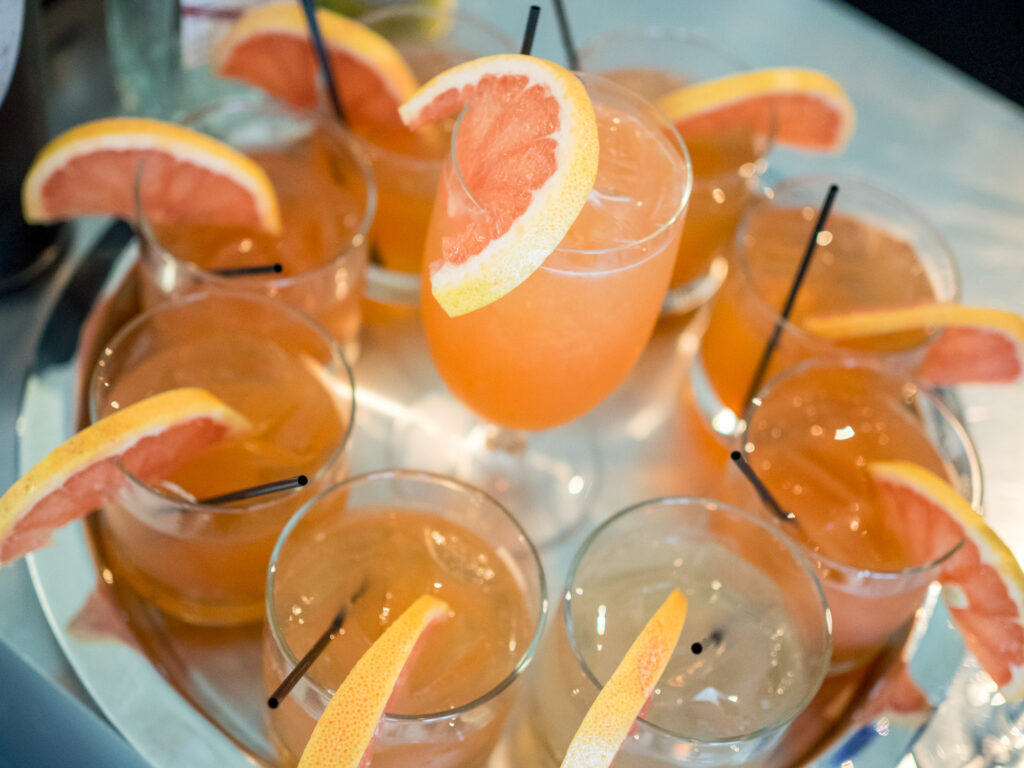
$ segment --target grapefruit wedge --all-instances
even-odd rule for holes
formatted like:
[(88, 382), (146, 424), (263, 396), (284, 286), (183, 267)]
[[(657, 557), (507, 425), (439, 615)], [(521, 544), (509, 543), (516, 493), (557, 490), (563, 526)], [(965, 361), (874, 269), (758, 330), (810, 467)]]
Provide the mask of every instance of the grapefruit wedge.
[(100, 507), (105, 493), (118, 485), (124, 477), (115, 465), (117, 460), (135, 476), (148, 480), (166, 475), (180, 462), (229, 436), (247, 430), (249, 425), (246, 419), (208, 392), (197, 388), (180, 388), (147, 398), (115, 412), (76, 434), (55, 449), (11, 486), (0, 498), (0, 563), (10, 562), (45, 544), (54, 530)]
[(764, 132), (771, 131), (774, 123), (774, 138), (776, 142), (807, 151), (839, 152), (845, 147), (854, 130), (855, 110), (844, 90), (835, 80), (821, 72), (797, 68), (769, 68), (739, 73), (683, 87), (658, 99), (657, 105), (683, 136), (716, 132), (737, 125), (748, 125)]
[(1008, 383), (1020, 380), (1024, 371), (1024, 318), (1012, 312), (999, 309), (937, 304), (839, 315), (807, 317), (802, 323), (804, 328), (821, 336), (837, 340), (861, 338), (911, 331), (942, 329), (941, 335), (927, 346), (924, 359), (917, 372), (919, 377), (935, 385), (944, 386), (965, 383)]
[(134, 218), (136, 176), (141, 163), (146, 163), (141, 191), (144, 208), (151, 220), (164, 223), (186, 221), (243, 226), (276, 234), (282, 225), (275, 190), (263, 169), (244, 154), (217, 140), (183, 126), (152, 119), (132, 118), (107, 118), (79, 125), (56, 137), (38, 153), (22, 185), (22, 209), (27, 222), (46, 223), (89, 214), (109, 215), (127, 219)]
[(299, 768), (358, 768), (367, 764), (373, 736), (402, 672), (426, 629), (435, 622), (450, 615), (448, 603), (429, 595), (422, 595), (391, 624), (358, 661), (338, 688), (320, 717), (299, 761)]
[(631, 730), (635, 721), (649, 700), (677, 645), (686, 617), (687, 601), (679, 590), (673, 590), (635, 640), (590, 708), (570, 744), (561, 768), (607, 768)]
[(503, 297), (530, 276), (558, 246), (584, 206), (596, 178), (599, 152), (597, 125), (593, 106), (581, 81), (569, 71), (551, 62), (524, 55), (498, 55), (469, 61), (439, 74), (400, 107), (401, 118), (412, 130), (458, 113), (465, 107), (456, 132), (454, 149), (460, 172), (476, 205), (456, 205), (449, 200), (447, 233), (442, 242), (442, 258), (429, 265), (432, 294), (450, 317), (465, 314)]
[(1004, 542), (986, 525), (983, 519), (949, 483), (921, 466), (908, 462), (876, 462), (868, 465), (868, 471), (885, 506), (900, 530), (914, 532), (911, 540), (922, 563), (952, 549), (961, 539), (964, 543), (940, 567), (939, 579), (947, 606), (968, 647), (1008, 700), (1024, 699), (1024, 571)]
[[(317, 105), (319, 68), (313, 50), (306, 19), (299, 4), (290, 0), (254, 7), (239, 19), (215, 51), (212, 66), (217, 75), (246, 82), (297, 108), (312, 109)], [(389, 41), (364, 25), (326, 9), (319, 9), (317, 15), (346, 118), (357, 125), (402, 127), (397, 107), (416, 91), (417, 81), (405, 60)]]

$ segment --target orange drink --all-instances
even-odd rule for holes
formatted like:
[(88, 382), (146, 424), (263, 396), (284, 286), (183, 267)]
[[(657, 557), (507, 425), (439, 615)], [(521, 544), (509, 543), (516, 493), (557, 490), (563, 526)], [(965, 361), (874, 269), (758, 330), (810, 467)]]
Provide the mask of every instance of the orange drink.
[[(909, 372), (922, 355), (929, 336), (919, 333), (875, 337), (848, 344), (829, 341), (801, 328), (803, 318), (861, 310), (956, 302), (959, 292), (959, 278), (954, 258), (944, 239), (919, 212), (893, 195), (855, 180), (838, 180), (839, 192), (788, 321), (783, 321), (780, 340), (767, 369), (768, 377), (808, 358), (859, 356), (881, 360)], [(743, 427), (740, 420), (759, 361), (783, 306), (831, 179), (820, 177), (801, 177), (781, 182), (749, 207), (738, 231), (730, 273), (715, 300), (707, 329), (690, 372), (698, 409), (717, 434), (734, 435)]]
[[(751, 116), (740, 117), (730, 129), (695, 126), (680, 133), (690, 155), (694, 180), (686, 221), (665, 304), (666, 313), (685, 313), (706, 302), (718, 287), (725, 272), (726, 257), (725, 247), (730, 243), (742, 213), (756, 187), (771, 147), (771, 113), (765, 109), (753, 122)], [(681, 29), (653, 27), (636, 27), (614, 30), (592, 41), (581, 50), (581, 66), (587, 71), (596, 71), (636, 92), (651, 102), (683, 86), (747, 70), (746, 65), (705, 39)]]
[[(541, 430), (569, 422), (593, 408), (623, 380), (640, 355), (652, 331), (673, 265), (691, 184), (685, 149), (674, 132), (653, 108), (627, 90), (594, 75), (580, 75), (594, 104), (598, 124), (600, 156), (596, 181), (586, 205), (559, 246), (530, 277), (504, 297), (470, 313), (451, 318), (430, 294), (430, 264), (441, 258), (441, 244), (456, 218), (449, 213), (475, 205), (453, 157), (446, 161), (428, 236), (423, 272), (422, 317), (431, 354), (441, 376), (455, 396), (477, 414), (495, 424), (512, 429)], [(457, 128), (454, 147), (460, 146)]]
[(342, 607), (348, 606), (343, 626), (292, 692), (268, 713), (271, 734), (286, 765), (296, 762), (331, 694), (376, 638), (422, 594), (432, 594), (448, 603), (450, 616), (430, 629), (402, 677), (372, 744), (373, 766), (433, 765), (454, 768), (485, 765), (519, 689), (518, 678), (532, 657), (544, 618), (546, 594), (542, 569), (534, 549), (512, 517), (493, 500), (473, 488), (433, 474), (396, 470), (355, 477), (314, 498), (289, 523), (276, 546), (267, 582), (267, 624), (264, 635), (264, 681), (268, 696), (327, 628)]
[[(191, 115), (186, 124), (244, 151), (266, 171), (275, 189), (281, 207), (282, 229), (278, 236), (242, 227), (152, 223), (144, 206), (139, 203), (136, 217), (140, 235), (143, 306), (153, 306), (169, 297), (200, 289), (243, 290), (271, 297), (307, 312), (320, 321), (349, 351), (354, 351), (360, 321), (359, 300), (364, 286), (367, 255), (367, 234), (375, 206), (376, 192), (369, 164), (344, 129), (310, 114), (290, 112), (267, 103), (225, 102)], [(225, 277), (217, 270), (281, 264), (281, 273)], [(140, 169), (139, 183), (144, 185), (148, 171), (145, 165)]]
[[(345, 451), (354, 409), (352, 377), (337, 345), (321, 327), (293, 309), (253, 295), (202, 293), (151, 310), (132, 321), (108, 344), (96, 366), (91, 383), (90, 414), (93, 421), (144, 398), (171, 389), (188, 386), (203, 387), (248, 419), (252, 428), (188, 459), (166, 477), (153, 478), (144, 466), (129, 470), (119, 463), (100, 518), (104, 551), (115, 572), (138, 592), (171, 614), (196, 623), (222, 624), (256, 621), (261, 617), (264, 574), (275, 539), (289, 517), (306, 498), (345, 474)], [(204, 499), (301, 474), (309, 476), (308, 486), (227, 505), (203, 504)]]
[[(425, 239), (444, 157), (449, 149), (451, 122), (414, 132), (393, 127), (385, 128), (365, 121), (354, 128), (372, 162), (378, 187), (378, 207), (370, 233), (373, 255), (386, 269), (418, 276), (422, 263)], [(476, 57), (517, 50), (517, 43), (487, 22), (463, 11), (450, 8), (405, 5), (375, 9), (358, 20), (385, 38), (397, 48), (421, 84), (449, 67)], [(418, 302), (419, 298), (414, 286), (409, 295), (388, 297), (382, 281), (376, 281), (371, 270), (370, 295)]]
[(816, 566), (834, 616), (833, 672), (849, 669), (872, 658), (899, 629), (904, 628), (922, 602), (929, 583), (937, 577), (940, 565), (957, 548), (935, 551), (928, 543), (928, 531), (901, 529), (901, 520), (888, 513), (866, 469), (870, 462), (897, 460), (913, 462), (946, 479), (979, 509), (982, 491), (978, 460), (968, 435), (946, 405), (934, 394), (898, 374), (867, 365), (812, 362), (801, 365), (770, 383), (759, 395), (742, 440), (750, 464), (784, 510), (795, 514), (797, 524), (782, 524), (801, 543)]

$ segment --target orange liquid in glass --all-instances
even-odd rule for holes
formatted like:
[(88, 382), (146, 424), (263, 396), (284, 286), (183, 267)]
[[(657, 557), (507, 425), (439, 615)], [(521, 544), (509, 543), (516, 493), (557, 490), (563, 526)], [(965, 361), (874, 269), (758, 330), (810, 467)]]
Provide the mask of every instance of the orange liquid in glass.
[[(363, 590), (348, 611), (344, 626), (307, 673), (310, 679), (333, 691), (382, 632), (422, 594), (433, 594), (448, 602), (452, 614), (426, 631), (387, 708), (390, 713), (420, 715), (443, 712), (467, 705), (491, 691), (511, 674), (532, 637), (534, 628), (519, 584), (499, 554), (474, 532), (434, 514), (384, 508), (359, 510), (356, 516), (336, 515), (329, 524), (294, 528), (277, 566), (273, 598), (280, 634), (298, 657), (311, 647), (347, 600), (363, 585)], [(481, 728), (470, 727), (459, 744), (433, 743), (430, 736), (421, 734), (414, 743), (390, 742), (386, 730), (380, 732), (373, 754), (373, 766), (441, 765), (454, 767), (483, 765), (500, 733), (510, 698), (496, 710), (479, 711)], [(311, 733), (318, 713), (307, 712), (293, 695), (270, 714), (274, 734), (288, 761), (297, 759)], [(276, 688), (287, 669), (281, 663), (281, 653), (268, 634), (263, 679), (268, 693)], [(453, 731), (444, 721), (437, 726), (446, 738)]]
[(622, 381), (640, 356), (657, 318), (676, 254), (682, 216), (660, 234), (649, 237), (677, 211), (685, 181), (672, 144), (636, 118), (597, 103), (596, 107), (601, 151), (597, 181), (585, 207), (558, 248), (527, 280), (498, 301), (459, 317), (449, 318), (430, 293), (429, 264), (441, 258), (441, 239), (446, 236), (448, 197), (459, 185), (450, 162), (446, 164), (428, 236), (421, 295), (423, 324), (434, 362), (448, 387), (464, 404), (490, 422), (510, 428), (539, 430), (565, 423), (592, 409)]

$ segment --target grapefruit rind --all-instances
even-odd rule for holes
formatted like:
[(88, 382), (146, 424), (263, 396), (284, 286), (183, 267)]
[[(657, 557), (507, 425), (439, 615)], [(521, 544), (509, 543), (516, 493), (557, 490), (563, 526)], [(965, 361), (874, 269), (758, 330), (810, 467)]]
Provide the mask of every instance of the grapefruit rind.
[[(950, 304), (930, 304), (887, 310), (876, 310), (844, 314), (809, 316), (800, 323), (805, 330), (833, 340), (855, 339), (917, 330), (944, 329), (944, 333), (928, 345), (919, 375), (930, 382), (942, 385), (971, 382), (1009, 383), (1024, 378), (1024, 317), (1006, 310)], [(984, 359), (973, 360), (980, 355), (984, 349)], [(986, 339), (995, 343), (982, 346)]]
[(776, 109), (775, 139), (780, 143), (788, 143), (799, 148), (833, 152), (839, 152), (846, 146), (854, 131), (856, 121), (855, 110), (849, 98), (839, 83), (829, 76), (819, 71), (799, 68), (767, 68), (733, 74), (685, 86), (658, 99), (656, 105), (674, 124), (678, 125), (694, 118), (717, 112), (726, 113), (744, 102), (764, 98), (776, 98), (779, 105), (788, 97), (817, 100), (823, 113), (833, 115), (837, 126), (836, 134), (819, 138), (814, 142), (801, 141), (795, 137), (805, 135), (805, 130), (791, 130), (782, 122), (785, 118), (785, 110)]
[[(1024, 619), (1024, 571), (1008, 547), (986, 523), (983, 518), (948, 482), (917, 464), (903, 461), (871, 462), (866, 469), (876, 484), (892, 486), (909, 490), (924, 499), (926, 503), (947, 514), (961, 529), (968, 546), (976, 547), (981, 563), (995, 569), (1016, 611), (1016, 615), (1009, 618), (1019, 625)], [(1014, 701), (1024, 699), (1024, 665), (1009, 665), (1009, 680), (996, 680), (1004, 697)], [(951, 591), (955, 604), (949, 606), (956, 624), (959, 612), (970, 612), (972, 608), (971, 595), (958, 584), (943, 583), (943, 598)], [(938, 581), (943, 582), (943, 577), (955, 564), (959, 552), (943, 565)], [(986, 638), (992, 642), (997, 642), (997, 638)]]
[[(149, 397), (115, 412), (77, 433), (56, 448), (15, 482), (0, 498), (0, 563), (12, 558), (5, 556), (9, 539), (19, 521), (31, 515), (33, 511), (77, 475), (102, 462), (122, 455), (144, 439), (155, 437), (170, 429), (192, 421), (208, 420), (224, 426), (223, 435), (241, 433), (251, 428), (248, 420), (205, 390), (197, 388), (180, 388)], [(94, 509), (90, 504), (68, 515), (69, 520), (84, 516)]]
[(440, 261), (430, 265), (431, 291), (442, 308), (452, 317), (468, 313), (500, 299), (528, 278), (558, 246), (585, 205), (596, 178), (599, 154), (598, 131), (593, 105), (581, 81), (569, 71), (551, 62), (528, 56), (509, 54), (480, 58), (446, 70), (421, 87), (398, 111), (408, 127), (414, 129), (433, 121), (457, 114), (465, 104), (466, 91), (485, 77), (526, 77), (531, 87), (540, 85), (558, 102), (558, 129), (555, 135), (555, 170), (532, 195), (529, 205), (510, 227), (464, 263), (457, 265)]
[(434, 622), (451, 615), (448, 604), (432, 595), (422, 595), (391, 624), (356, 663), (332, 697), (319, 719), (299, 761), (299, 768), (359, 768), (363, 763), (375, 731), (404, 668), (426, 629)]
[(677, 588), (669, 596), (652, 617), (633, 643), (591, 706), (571, 741), (561, 768), (606, 768), (612, 764), (616, 754), (628, 735), (635, 721), (650, 698), (676, 647), (686, 618), (687, 600)]
[[(319, 8), (316, 13), (324, 42), (331, 54), (347, 56), (375, 74), (381, 86), (388, 92), (396, 107), (416, 91), (418, 83), (411, 69), (397, 49), (385, 38), (367, 26), (327, 9)], [(265, 87), (262, 83), (233, 71), (233, 57), (243, 44), (251, 43), (258, 44), (263, 37), (285, 36), (308, 44), (310, 39), (307, 20), (299, 4), (290, 1), (272, 3), (252, 8), (240, 17), (214, 51), (211, 64), (214, 71), (223, 76), (238, 77), (258, 87)], [(297, 107), (312, 108), (316, 105), (305, 101), (292, 101), (284, 94), (273, 94)], [(318, 73), (315, 67), (309, 71), (311, 79), (315, 79)], [(337, 85), (344, 96), (344, 82)]]
[[(252, 200), (255, 220), (244, 222), (273, 234), (281, 231), (281, 217), (275, 190), (265, 171), (249, 157), (218, 140), (187, 127), (154, 119), (116, 117), (96, 120), (73, 127), (52, 140), (37, 154), (25, 178), (22, 188), (22, 206), (25, 219), (31, 223), (48, 223), (83, 214), (103, 214), (131, 218), (135, 210), (106, 210), (86, 205), (80, 210), (53, 211), (48, 208), (46, 201), (46, 184), (72, 162), (97, 151), (166, 153), (179, 162), (192, 165), (228, 178), (245, 191)], [(81, 190), (82, 203), (96, 199), (95, 190)], [(134, 178), (122, 180), (130, 191), (135, 182)]]

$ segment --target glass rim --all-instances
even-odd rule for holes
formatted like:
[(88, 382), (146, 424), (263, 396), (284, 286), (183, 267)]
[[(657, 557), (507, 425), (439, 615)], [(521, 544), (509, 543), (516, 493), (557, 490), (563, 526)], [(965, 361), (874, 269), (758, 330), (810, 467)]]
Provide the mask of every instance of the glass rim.
[[(968, 501), (975, 510), (982, 510), (984, 489), (982, 466), (977, 450), (965, 426), (945, 401), (931, 388), (909, 376), (897, 374), (874, 361), (847, 358), (840, 360), (806, 360), (770, 378), (744, 410), (743, 429), (738, 438), (741, 450), (746, 454), (750, 421), (767, 396), (779, 385), (810, 370), (843, 369), (868, 369), (892, 381), (914, 386), (915, 396), (922, 396), (936, 411), (942, 420), (952, 431), (963, 450), (969, 466), (971, 497)], [(852, 566), (812, 550), (807, 543), (798, 542), (811, 558), (831, 570), (841, 573), (846, 577), (876, 581), (897, 581), (935, 570), (959, 552), (967, 538), (962, 538), (949, 549), (925, 563), (897, 570), (880, 570)]]
[[(371, 471), (351, 476), (325, 489), (308, 500), (293, 514), (279, 534), (269, 560), (264, 593), (264, 615), (272, 641), (293, 669), (299, 660), (280, 633), (273, 601), (276, 566), (285, 542), (298, 524), (317, 503), (342, 488), (379, 480), (401, 478), (419, 480), (483, 498), (493, 508), (500, 512), (520, 536), (535, 566), (538, 580), (539, 605), (533, 637), (512, 669), (501, 681), (484, 693), (468, 702), (446, 710), (428, 713), (402, 714), (385, 711), (383, 717), (396, 721), (413, 722), (429, 722), (449, 719), (473, 710), (491, 701), (512, 685), (525, 671), (536, 655), (543, 632), (549, 605), (546, 576), (538, 550), (517, 519), (506, 507), (485, 491), (451, 477), (423, 470), (398, 468)], [(307, 675), (297, 684), (311, 686), (314, 691), (329, 700), (333, 692)]]
[(706, 739), (682, 734), (653, 722), (642, 716), (636, 717), (640, 726), (652, 729), (656, 734), (687, 743), (706, 745), (721, 745), (754, 741), (791, 723), (813, 700), (827, 674), (830, 663), (833, 637), (831, 613), (823, 587), (814, 567), (799, 545), (788, 537), (775, 525), (731, 504), (706, 497), (686, 496), (661, 496), (639, 502), (620, 510), (604, 521), (584, 539), (571, 560), (561, 600), (567, 638), (576, 660), (586, 677), (600, 691), (604, 688), (583, 656), (573, 630), (574, 623), (571, 616), (572, 594), (579, 568), (589, 550), (601, 535), (620, 520), (642, 509), (661, 507), (668, 508), (697, 507), (707, 511), (724, 510), (760, 528), (792, 556), (794, 562), (808, 577), (824, 619), (824, 646), (819, 667), (805, 693), (784, 719), (777, 719), (749, 733)]
[[(634, 241), (600, 249), (585, 249), (565, 248), (560, 245), (553, 250), (568, 254), (597, 256), (632, 250), (661, 236), (679, 221), (684, 214), (690, 201), (694, 181), (692, 164), (688, 149), (673, 125), (650, 103), (628, 89), (598, 74), (581, 72), (572, 72), (585, 83), (589, 80), (596, 80), (599, 86), (608, 88), (631, 103), (634, 107), (647, 112), (661, 124), (663, 136), (680, 154), (686, 178), (678, 206), (669, 218), (654, 231)], [(459, 128), (468, 108), (460, 112), (452, 131), (449, 151), (445, 159), (450, 162), (462, 193), (479, 209), (485, 210), (471, 193), (458, 162), (456, 144)], [(575, 274), (576, 270), (566, 270), (541, 264), (540, 269), (561, 273)], [(634, 265), (606, 271), (618, 271)]]
[[(766, 312), (778, 322), (783, 330), (806, 343), (813, 342), (838, 346), (835, 341), (807, 330), (787, 318), (782, 318), (780, 309), (769, 302), (757, 289), (742, 242), (752, 215), (763, 206), (773, 204), (780, 190), (785, 191), (791, 188), (820, 186), (825, 191), (831, 183), (838, 183), (840, 190), (852, 187), (885, 200), (890, 208), (907, 214), (936, 240), (940, 260), (929, 254), (928, 260), (935, 263), (941, 260), (950, 272), (953, 288), (951, 297), (934, 303), (951, 304), (959, 301), (962, 290), (961, 272), (954, 253), (946, 238), (933, 222), (920, 209), (897, 194), (855, 175), (814, 173), (788, 177), (772, 184), (769, 188), (758, 190), (744, 210), (733, 240), (733, 257), (730, 271), (735, 270), (749, 286), (750, 300), (754, 301), (760, 311)], [(865, 358), (891, 358), (923, 348), (936, 334), (930, 331), (925, 342), (909, 349), (892, 352), (875, 352), (868, 350), (857, 350), (856, 354)], [(915, 255), (921, 261), (921, 254), (915, 250)]]
[[(165, 302), (137, 315), (119, 329), (103, 347), (112, 354), (123, 341), (157, 315), (200, 302), (232, 300), (257, 303), (289, 315), (292, 320), (304, 324), (325, 343), (330, 356), (330, 365), (339, 375), (339, 380), (347, 384), (350, 395), (350, 402), (346, 414), (339, 409), (339, 416), (348, 418), (344, 430), (333, 451), (309, 478), (308, 486), (313, 486), (326, 472), (340, 461), (346, 452), (353, 433), (356, 413), (356, 387), (353, 372), (338, 341), (313, 317), (284, 303), (254, 293), (209, 290), (195, 292), (169, 302)], [(231, 507), (184, 499), (174, 496), (143, 480), (126, 468), (116, 457), (113, 463), (134, 488), (165, 503), (172, 504), (181, 511), (230, 517), (263, 512), (303, 491), (302, 487), (291, 488), (274, 494), (236, 502)], [(102, 354), (91, 369), (88, 391), (88, 411), (91, 424), (99, 420), (97, 404), (101, 362), (105, 361)]]
[[(268, 97), (250, 98), (236, 96), (218, 101), (195, 110), (182, 117), (180, 125), (191, 128), (203, 118), (214, 114), (255, 112), (266, 115), (290, 118), (297, 122), (316, 126), (330, 136), (336, 148), (342, 148), (349, 155), (364, 181), (366, 192), (365, 204), (360, 221), (346, 244), (324, 264), (292, 275), (272, 276), (261, 276), (258, 284), (281, 290), (309, 279), (321, 279), (336, 268), (356, 250), (367, 245), (369, 241), (369, 231), (375, 215), (378, 201), (378, 186), (371, 162), (366, 155), (366, 150), (350, 130), (316, 111), (291, 108)], [(238, 278), (221, 275), (175, 255), (157, 237), (141, 199), (141, 187), (145, 164), (144, 160), (138, 166), (133, 184), (133, 197), (134, 209), (131, 220), (135, 230), (147, 247), (153, 248), (164, 258), (173, 261), (198, 279), (210, 283), (213, 287), (238, 286)], [(223, 141), (231, 147), (231, 142)]]

